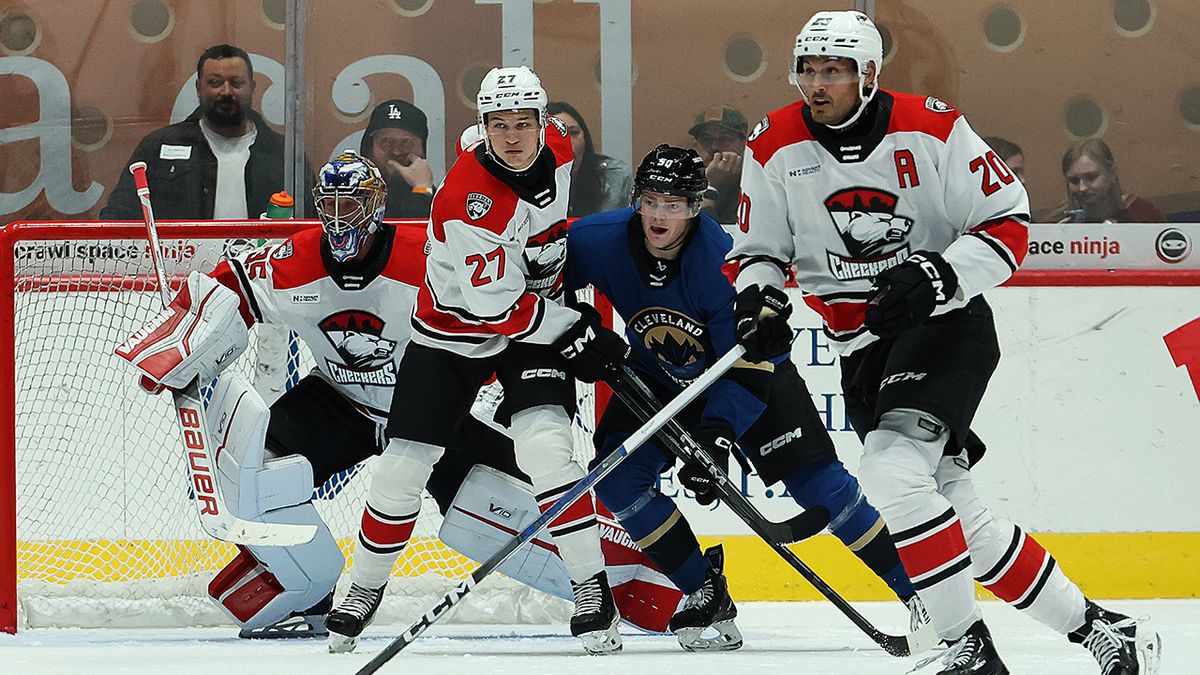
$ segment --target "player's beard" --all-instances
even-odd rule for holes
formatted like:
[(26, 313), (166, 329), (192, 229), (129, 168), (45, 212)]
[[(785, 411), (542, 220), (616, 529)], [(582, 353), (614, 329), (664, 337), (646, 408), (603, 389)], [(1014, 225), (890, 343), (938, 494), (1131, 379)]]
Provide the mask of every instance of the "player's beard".
[(246, 117), (246, 111), (244, 105), (232, 96), (223, 96), (205, 101), (202, 107), (202, 113), (209, 123), (218, 127), (235, 127), (243, 124)]

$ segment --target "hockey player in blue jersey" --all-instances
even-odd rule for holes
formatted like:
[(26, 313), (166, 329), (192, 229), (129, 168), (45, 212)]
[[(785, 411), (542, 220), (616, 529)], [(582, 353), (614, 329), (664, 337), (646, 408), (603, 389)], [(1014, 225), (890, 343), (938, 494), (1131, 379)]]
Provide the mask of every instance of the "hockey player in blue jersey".
[[(633, 366), (663, 401), (672, 397), (734, 345), (734, 290), (721, 270), (732, 240), (716, 221), (700, 212), (701, 197), (707, 187), (703, 161), (696, 152), (661, 144), (646, 156), (635, 174), (633, 207), (587, 216), (569, 229), (566, 284), (569, 292), (591, 285), (606, 296), (623, 319), (632, 349)], [(677, 418), (719, 466), (728, 467), (731, 449), (738, 448), (767, 485), (782, 481), (797, 503), (806, 508), (824, 506), (831, 514), (830, 530), (895, 591), (915, 615), (922, 612), (881, 515), (864, 499), (857, 482), (836, 457), (833, 443), (793, 362), (781, 356), (777, 363), (740, 361)], [(672, 500), (657, 490), (658, 475), (673, 466), (673, 457), (651, 440), (597, 485), (596, 492), (655, 564), (687, 595), (684, 605), (671, 619), (670, 627), (686, 650), (726, 650), (739, 648), (743, 640), (734, 622), (736, 612), (723, 573), (723, 553), (718, 545), (703, 553), (692, 530)], [(641, 423), (632, 412), (615, 398), (605, 410), (594, 438), (599, 460), (619, 446)], [(715, 500), (715, 489), (703, 467), (686, 465), (679, 471), (678, 478), (705, 505)], [(701, 637), (711, 626), (717, 637)]]

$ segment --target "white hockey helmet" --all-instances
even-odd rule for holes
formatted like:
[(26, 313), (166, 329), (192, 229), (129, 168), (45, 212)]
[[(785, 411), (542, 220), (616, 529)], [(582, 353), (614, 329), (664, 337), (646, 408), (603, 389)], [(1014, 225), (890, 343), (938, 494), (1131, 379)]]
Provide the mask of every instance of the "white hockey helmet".
[[(537, 75), (528, 67), (523, 65), (514, 67), (499, 67), (491, 69), (485, 76), (481, 82), (476, 102), (478, 131), (484, 138), (486, 149), (500, 165), (511, 169), (505, 162), (501, 161), (493, 151), (487, 135), (486, 120), (488, 113), (502, 111), (529, 109), (536, 110), (540, 127), (538, 145), (538, 155), (544, 146), (547, 121), (547, 111), (548, 97)], [(525, 170), (527, 166), (516, 170)]]
[[(828, 126), (834, 129), (840, 129), (850, 126), (858, 119), (878, 89), (878, 81), (883, 65), (883, 41), (878, 29), (866, 14), (856, 11), (822, 11), (813, 15), (797, 35), (789, 77), (789, 81), (800, 89), (802, 96), (807, 97), (799, 83), (799, 74), (803, 67), (803, 60), (805, 56), (832, 57), (855, 60), (859, 79), (860, 105), (842, 124)], [(875, 63), (875, 79), (870, 90), (865, 92), (869, 63)]]

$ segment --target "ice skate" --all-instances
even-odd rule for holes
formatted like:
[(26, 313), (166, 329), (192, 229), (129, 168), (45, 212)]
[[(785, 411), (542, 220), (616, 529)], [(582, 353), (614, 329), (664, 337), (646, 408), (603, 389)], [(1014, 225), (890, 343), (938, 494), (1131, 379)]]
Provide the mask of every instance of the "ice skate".
[(353, 583), (347, 595), (336, 608), (331, 611), (326, 618), (325, 624), (329, 637), (329, 653), (343, 653), (353, 651), (357, 645), (359, 636), (366, 626), (370, 624), (381, 602), (385, 585), (375, 589), (365, 588)]
[(729, 594), (726, 580), (723, 573), (723, 550), (719, 544), (707, 550), (704, 555), (709, 559), (711, 567), (701, 588), (688, 596), (683, 607), (672, 618), (669, 625), (670, 630), (675, 633), (682, 647), (688, 651), (722, 651), (739, 649), (743, 643), (743, 638), (734, 621), (737, 615), (737, 610)]
[(620, 617), (613, 600), (607, 577), (607, 572), (603, 570), (578, 585), (572, 581), (572, 587), (575, 599), (575, 608), (570, 624), (572, 635), (580, 638), (586, 651), (590, 654), (597, 655), (620, 651), (622, 647), (621, 637), (617, 629)]
[(325, 624), (326, 616), (331, 611), (333, 604), (333, 593), (331, 593), (314, 606), (304, 610), (292, 612), (289, 616), (273, 624), (257, 628), (249, 629), (243, 628), (239, 633), (239, 637), (245, 639), (315, 638), (326, 638), (328, 634)]
[(1145, 619), (1135, 619), (1102, 608), (1088, 599), (1086, 607), (1084, 627), (1068, 636), (1071, 641), (1079, 643), (1090, 651), (1099, 664), (1101, 675), (1157, 675), (1162, 641), (1160, 636), (1144, 623)]

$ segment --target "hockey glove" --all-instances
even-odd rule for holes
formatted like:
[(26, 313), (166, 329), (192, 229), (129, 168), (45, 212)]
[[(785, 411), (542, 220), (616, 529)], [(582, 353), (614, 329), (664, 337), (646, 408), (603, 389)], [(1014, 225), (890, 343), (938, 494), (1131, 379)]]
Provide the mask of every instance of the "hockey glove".
[(866, 327), (874, 334), (884, 338), (896, 336), (906, 330), (924, 323), (937, 307), (946, 303), (954, 296), (958, 288), (957, 276), (951, 266), (938, 252), (921, 251), (913, 254), (900, 264), (885, 270), (876, 277), (865, 318)]
[[(723, 471), (728, 473), (729, 459), (734, 441), (733, 431), (729, 423), (722, 420), (707, 420), (689, 430), (689, 434)], [(718, 498), (714, 479), (708, 469), (696, 462), (686, 462), (677, 474), (679, 482), (686, 488), (695, 493), (697, 502), (705, 506), (712, 504)]]
[(592, 306), (584, 304), (575, 307), (582, 315), (570, 328), (551, 345), (566, 359), (568, 369), (576, 379), (585, 382), (594, 382), (604, 379), (615, 371), (617, 365), (628, 362), (631, 349), (621, 336), (602, 325), (601, 317)]
[(747, 360), (756, 362), (768, 360), (790, 352), (793, 332), (788, 322), (792, 309), (783, 290), (768, 286), (764, 288), (754, 285), (744, 289), (735, 297), (734, 309), (735, 332), (738, 343), (745, 347)]

